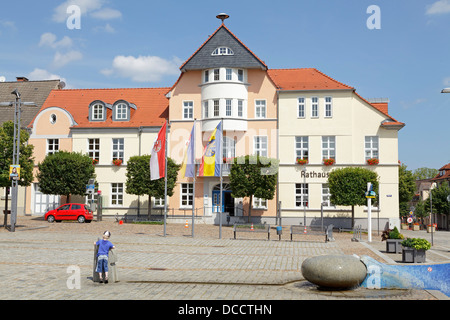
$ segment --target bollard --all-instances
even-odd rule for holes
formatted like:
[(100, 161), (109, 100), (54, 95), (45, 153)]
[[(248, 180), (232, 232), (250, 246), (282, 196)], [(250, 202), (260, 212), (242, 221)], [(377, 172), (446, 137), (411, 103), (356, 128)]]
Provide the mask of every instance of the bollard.
[[(98, 273), (96, 271), (97, 264), (98, 260), (97, 256), (98, 250), (98, 246), (96, 245), (94, 245), (94, 257), (93, 274), (93, 282), (100, 282), (100, 279)], [(98, 240), (100, 240), (99, 237)]]
[(281, 226), (277, 226), (276, 229), (278, 237), (279, 235), (279, 240), (281, 240), (282, 231), (282, 227)]
[(108, 268), (109, 269), (108, 274), (109, 282), (112, 283), (118, 282), (119, 280), (118, 272), (116, 264), (118, 259), (117, 258), (117, 254), (116, 254), (114, 249), (113, 249), (109, 251)]

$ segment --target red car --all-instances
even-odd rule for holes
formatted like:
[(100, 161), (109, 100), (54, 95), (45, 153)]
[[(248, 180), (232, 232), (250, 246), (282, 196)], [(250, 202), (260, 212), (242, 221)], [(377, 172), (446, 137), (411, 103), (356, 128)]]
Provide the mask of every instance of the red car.
[(80, 223), (88, 222), (89, 224), (93, 219), (93, 214), (87, 205), (83, 204), (73, 203), (68, 203), (70, 204), (65, 204), (56, 209), (48, 211), (45, 215), (45, 219), (50, 223), (63, 221), (76, 220)]

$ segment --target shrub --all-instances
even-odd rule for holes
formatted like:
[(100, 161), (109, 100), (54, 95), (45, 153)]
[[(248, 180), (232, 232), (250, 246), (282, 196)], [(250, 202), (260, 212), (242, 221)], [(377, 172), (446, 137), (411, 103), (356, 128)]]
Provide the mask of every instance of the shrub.
[(407, 247), (413, 248), (417, 250), (428, 250), (431, 248), (431, 244), (426, 239), (416, 238), (408, 238), (405, 240), (401, 242), (402, 246)]
[(382, 236), (382, 241), (384, 241), (388, 239), (404, 239), (404, 236), (398, 231), (397, 227), (394, 227), (394, 229), (390, 229), (383, 231)]

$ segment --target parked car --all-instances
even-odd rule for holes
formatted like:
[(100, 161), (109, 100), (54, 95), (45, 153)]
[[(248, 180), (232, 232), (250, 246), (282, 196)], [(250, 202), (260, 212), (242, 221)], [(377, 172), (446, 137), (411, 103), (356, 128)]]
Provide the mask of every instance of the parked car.
[(50, 223), (64, 221), (76, 220), (80, 223), (88, 222), (89, 224), (93, 219), (93, 214), (87, 205), (83, 204), (73, 203), (68, 203), (70, 204), (65, 204), (61, 206), (56, 209), (48, 211), (45, 215), (45, 219)]

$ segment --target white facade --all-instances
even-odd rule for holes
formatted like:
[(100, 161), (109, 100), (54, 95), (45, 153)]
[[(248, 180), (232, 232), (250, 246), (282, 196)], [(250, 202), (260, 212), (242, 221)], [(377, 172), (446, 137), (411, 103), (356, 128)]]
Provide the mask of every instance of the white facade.
[[(332, 91), (323, 90), (315, 91), (279, 92), (279, 156), (280, 162), (279, 185), (279, 199), (282, 204), (282, 219), (303, 223), (305, 218), (307, 224), (316, 223), (321, 217), (322, 204), (324, 218), (334, 218), (334, 225), (350, 226), (351, 208), (336, 206), (330, 203), (327, 182), (328, 175), (333, 169), (358, 166), (373, 170), (379, 175), (379, 205), (372, 210), (375, 219), (380, 219), (382, 230), (388, 221), (399, 226), (398, 191), (398, 131), (385, 128), (381, 125), (387, 116), (350, 90)], [(356, 225), (367, 226), (367, 207), (355, 207)], [(331, 157), (335, 158), (335, 165), (327, 166), (323, 165), (323, 159)], [(378, 165), (367, 165), (367, 157), (380, 159)], [(297, 157), (307, 158), (308, 164), (300, 165), (295, 162)], [(374, 219), (372, 224), (377, 225)]]

